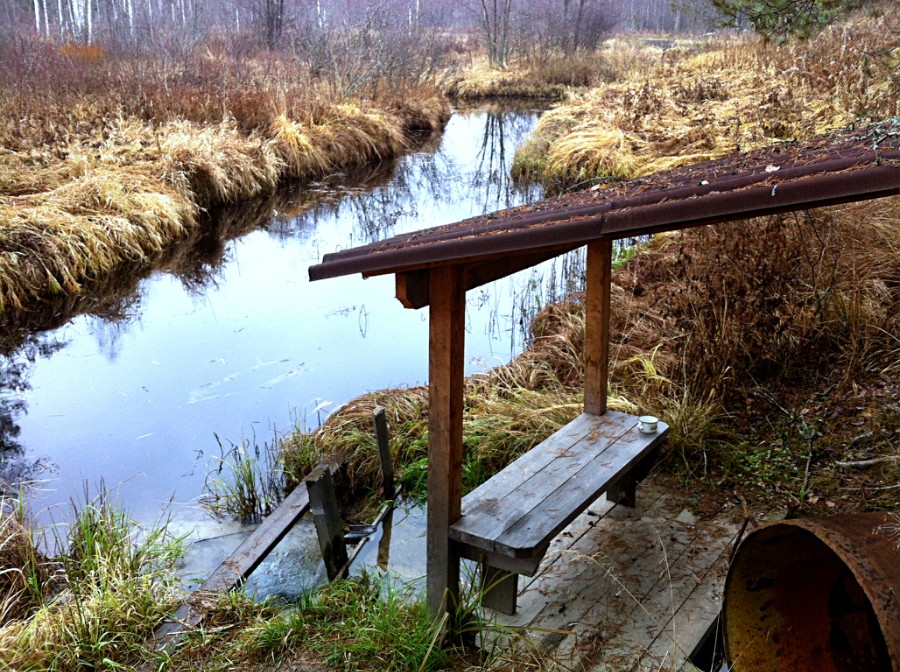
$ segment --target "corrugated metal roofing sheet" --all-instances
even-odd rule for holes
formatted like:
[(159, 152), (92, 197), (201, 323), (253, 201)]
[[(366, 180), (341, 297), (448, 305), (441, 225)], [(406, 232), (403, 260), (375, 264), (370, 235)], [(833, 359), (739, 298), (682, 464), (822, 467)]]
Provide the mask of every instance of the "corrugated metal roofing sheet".
[(309, 268), (310, 279), (315, 280), (357, 273), (372, 275), (419, 270), (447, 264), (476, 263), (504, 256), (571, 249), (596, 239), (626, 237), (885, 196), (900, 194), (900, 117), (872, 125), (847, 130), (803, 141), (787, 142), (750, 152), (560, 196), (534, 204), (394, 237), (360, 247), (325, 255), (322, 262)]

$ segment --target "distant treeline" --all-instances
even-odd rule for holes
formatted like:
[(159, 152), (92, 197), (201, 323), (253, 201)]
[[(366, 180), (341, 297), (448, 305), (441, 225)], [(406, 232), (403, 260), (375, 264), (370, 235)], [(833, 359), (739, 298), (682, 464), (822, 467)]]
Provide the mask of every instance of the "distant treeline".
[(222, 35), (234, 38), (233, 45), (254, 44), (272, 48), (316, 50), (338, 33), (352, 35), (362, 40), (369, 34), (391, 32), (427, 47), (459, 48), (464, 35), (478, 36), (488, 49), (496, 41), (510, 52), (557, 48), (566, 51), (591, 48), (609, 32), (704, 32), (720, 24), (709, 0), (449, 0), (0, 0), (0, 36), (4, 41), (39, 37), (56, 41), (136, 47), (191, 46)]

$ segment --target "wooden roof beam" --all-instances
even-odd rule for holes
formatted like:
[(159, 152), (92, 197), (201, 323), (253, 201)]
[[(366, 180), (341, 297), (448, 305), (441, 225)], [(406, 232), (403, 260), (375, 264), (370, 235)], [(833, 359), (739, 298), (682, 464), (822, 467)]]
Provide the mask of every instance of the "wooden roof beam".
[[(525, 269), (530, 268), (578, 247), (569, 245), (562, 247), (555, 247), (534, 252), (497, 258), (471, 263), (465, 266), (465, 291), (473, 289), (503, 278)], [(412, 309), (427, 307), (430, 301), (430, 282), (431, 268), (404, 272), (398, 272), (395, 277), (396, 297), (404, 307)]]

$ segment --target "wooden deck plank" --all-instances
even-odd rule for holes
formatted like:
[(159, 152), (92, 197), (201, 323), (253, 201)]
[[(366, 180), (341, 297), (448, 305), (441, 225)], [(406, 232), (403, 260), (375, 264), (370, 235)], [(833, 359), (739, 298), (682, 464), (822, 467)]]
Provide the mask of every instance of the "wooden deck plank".
[[(674, 670), (681, 666), (696, 644), (692, 638), (699, 638), (714, 617), (708, 597), (703, 594), (711, 587), (704, 584), (711, 567), (720, 561), (727, 548), (718, 524), (713, 523), (694, 531), (689, 545), (669, 566), (664, 580), (641, 600), (640, 608), (632, 610), (624, 619), (620, 619), (620, 626), (614, 635), (603, 642), (603, 656), (593, 668), (593, 672), (616, 672), (644, 670)], [(699, 610), (690, 615), (684, 611), (691, 602), (692, 594), (696, 600), (704, 595), (703, 603), (710, 609), (710, 616), (699, 631), (695, 623), (688, 628), (688, 618), (701, 616)], [(732, 529), (724, 532), (726, 540), (733, 533)], [(700, 608), (700, 603), (696, 603), (693, 608)]]
[(594, 636), (594, 650), (582, 652), (586, 662), (596, 665), (598, 670), (608, 669), (623, 672), (630, 669), (653, 639), (653, 635), (646, 634), (634, 624), (651, 624), (647, 627), (662, 628), (669, 616), (684, 600), (684, 586), (678, 585), (680, 568), (686, 563), (691, 547), (697, 543), (694, 531), (676, 523), (673, 527), (666, 524), (671, 521), (658, 521), (652, 525), (656, 538), (652, 552), (648, 554), (649, 562), (643, 564), (645, 576), (641, 577), (631, 570), (623, 580), (628, 591), (626, 604), (610, 609), (608, 604), (593, 609), (585, 615), (585, 625)]
[[(694, 525), (678, 521), (686, 500), (654, 484), (652, 475), (639, 490), (637, 510), (610, 506), (604, 501), (591, 505), (593, 511), (602, 503), (601, 516), (582, 515), (553, 540), (534, 578), (522, 586), (519, 595), (520, 612), (512, 616), (497, 616), (498, 625), (518, 628), (531, 637), (531, 645), (564, 668), (613, 672), (646, 672), (681, 668), (718, 609), (717, 599), (727, 567), (727, 553), (737, 528), (724, 520), (706, 521)], [(678, 647), (671, 642), (674, 627)], [(634, 597), (624, 593), (623, 585)]]
[[(497, 551), (519, 557), (528, 556), (537, 539), (545, 542), (556, 535), (583, 510), (585, 503), (594, 500), (616, 482), (619, 474), (625, 473), (658, 445), (663, 439), (669, 427), (660, 422), (660, 431), (654, 435), (643, 434), (638, 431), (636, 421), (629, 431), (588, 462), (579, 470), (564, 481), (546, 484), (547, 478), (535, 490), (535, 495), (527, 501), (539, 501), (528, 513), (513, 524), (496, 539), (494, 546)], [(546, 492), (550, 485), (556, 486), (552, 492)], [(524, 497), (524, 488), (515, 493)]]
[[(463, 518), (451, 527), (451, 536), (457, 541), (490, 551), (507, 549), (497, 545), (496, 540), (523, 518), (527, 516), (548, 496), (559, 489), (559, 485), (566, 482), (637, 424), (636, 417), (621, 413), (611, 413), (601, 417), (579, 415), (577, 430), (563, 435), (560, 440), (550, 438), (508, 466), (498, 475), (467, 496), (463, 503)], [(532, 542), (531, 548), (546, 544), (553, 534)], [(533, 553), (516, 553), (520, 557), (527, 557)]]
[(588, 523), (582, 535), (572, 539), (566, 547), (557, 550), (555, 556), (547, 559), (547, 565), (534, 582), (521, 591), (521, 611), (515, 622), (504, 616), (501, 623), (521, 625), (525, 627), (567, 629), (573, 621), (579, 621), (585, 611), (593, 605), (601, 579), (610, 560), (620, 565), (631, 563), (631, 557), (625, 558), (620, 556), (626, 549), (622, 543), (609, 543), (616, 540), (620, 527), (637, 521), (662, 499), (661, 493), (651, 491), (639, 497), (637, 509), (621, 507), (610, 508), (605, 515), (592, 525)]
[(534, 576), (520, 582), (517, 614), (500, 616), (504, 625), (515, 627), (527, 627), (534, 622), (535, 618), (558, 594), (558, 584), (566, 585), (568, 579), (563, 576), (566, 569), (576, 569), (583, 572), (583, 567), (574, 568), (567, 560), (573, 556), (586, 553), (589, 549), (578, 549), (578, 543), (588, 532), (613, 510), (616, 504), (602, 498), (595, 502), (560, 534), (552, 540), (549, 548)]
[(661, 520), (641, 519), (623, 527), (612, 540), (620, 550), (606, 558), (605, 571), (592, 588), (585, 590), (591, 599), (581, 601), (587, 608), (582, 608), (569, 627), (575, 632), (575, 637), (563, 643), (558, 653), (576, 661), (581, 665), (587, 667), (609, 657), (620, 665), (622, 657), (615, 643), (629, 628), (629, 623), (653, 595), (665, 592), (668, 580), (668, 567), (682, 555), (694, 540), (689, 530), (665, 528)]
[(687, 589), (682, 601), (661, 627), (649, 627), (645, 619), (635, 623), (635, 627), (647, 626), (647, 634), (641, 641), (646, 642), (651, 634), (655, 635), (635, 665), (634, 670), (655, 669), (676, 669), (680, 668), (720, 612), (725, 578), (728, 566), (728, 552), (736, 532), (733, 526), (723, 526), (718, 529), (713, 528), (705, 531), (698, 540), (688, 561), (681, 564), (688, 568), (688, 572), (680, 571), (674, 581), (683, 582)]

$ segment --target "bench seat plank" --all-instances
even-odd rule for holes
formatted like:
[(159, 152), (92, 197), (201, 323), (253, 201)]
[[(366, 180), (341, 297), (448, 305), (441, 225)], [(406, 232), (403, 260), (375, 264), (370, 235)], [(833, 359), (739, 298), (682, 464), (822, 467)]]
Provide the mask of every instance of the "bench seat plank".
[(566, 526), (579, 515), (582, 510), (632, 470), (662, 439), (669, 427), (664, 426), (654, 435), (641, 434), (635, 425), (625, 435), (614, 442), (586, 464), (579, 471), (564, 482), (559, 483), (555, 491), (543, 499), (522, 518), (500, 535), (494, 542), (495, 552), (518, 557), (530, 557), (535, 548), (543, 547)]
[(587, 506), (632, 469), (660, 443), (669, 428), (662, 422), (656, 434), (640, 434), (637, 429), (637, 418), (627, 414), (609, 411), (602, 416), (584, 414), (514, 462), (463, 499), (462, 518), (450, 527), (450, 537), (469, 549), (465, 554), (471, 557), (480, 550), (494, 557), (503, 556), (519, 559), (540, 559), (550, 540)]
[[(549, 495), (559, 485), (551, 483), (554, 473), (563, 472), (563, 478), (575, 473), (600, 450), (604, 450), (609, 441), (595, 447), (584, 442), (585, 438), (602, 435), (617, 438), (637, 421), (625, 414), (612, 412), (602, 416), (583, 414), (510, 464), (500, 472), (464, 497), (462, 504), (462, 518), (451, 526), (450, 536), (457, 541), (470, 544), (488, 550), (493, 550), (493, 544), (483, 540), (493, 540), (531, 510), (542, 492), (539, 484), (543, 482), (544, 494)], [(523, 490), (523, 485), (534, 482), (530, 489)]]

